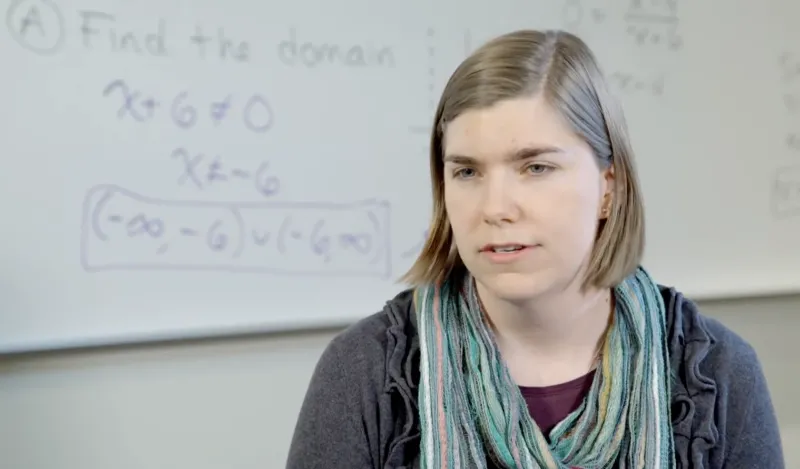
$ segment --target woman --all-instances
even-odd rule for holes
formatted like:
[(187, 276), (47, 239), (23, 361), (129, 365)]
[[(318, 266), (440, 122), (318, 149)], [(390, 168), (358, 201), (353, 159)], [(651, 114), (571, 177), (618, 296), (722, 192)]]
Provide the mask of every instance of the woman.
[(657, 285), (640, 265), (644, 244), (644, 209), (624, 119), (589, 48), (575, 36), (562, 32), (517, 31), (492, 40), (466, 59), (449, 79), (437, 110), (430, 144), (434, 210), (427, 243), (405, 278), (415, 287), (396, 296), (380, 312), (355, 324), (332, 341), (316, 368), (299, 417), (288, 459), (288, 468), (649, 468), (783, 469), (784, 463), (776, 418), (760, 364), (751, 346), (718, 322), (698, 314), (695, 305), (673, 289)]

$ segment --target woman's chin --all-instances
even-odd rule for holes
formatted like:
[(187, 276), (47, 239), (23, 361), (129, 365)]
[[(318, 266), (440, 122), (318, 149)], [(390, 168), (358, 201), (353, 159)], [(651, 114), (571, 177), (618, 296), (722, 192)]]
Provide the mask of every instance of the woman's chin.
[(522, 273), (511, 272), (507, 273), (497, 273), (481, 276), (475, 276), (478, 283), (483, 287), (478, 290), (483, 290), (484, 294), (489, 294), (500, 300), (515, 303), (532, 301), (546, 294), (552, 287), (554, 282), (540, 273)]

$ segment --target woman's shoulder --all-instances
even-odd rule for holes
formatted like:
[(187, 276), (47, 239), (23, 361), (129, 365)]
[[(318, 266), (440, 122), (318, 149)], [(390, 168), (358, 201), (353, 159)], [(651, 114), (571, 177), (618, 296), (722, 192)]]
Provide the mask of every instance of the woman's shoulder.
[[(692, 467), (692, 462), (700, 458), (706, 461), (705, 467), (783, 467), (777, 459), (781, 453), (777, 422), (767, 384), (757, 352), (747, 340), (717, 319), (704, 315), (695, 303), (673, 288), (661, 287), (667, 311), (667, 337), (672, 375), (672, 418), (677, 454), (682, 467)], [(765, 460), (775, 465), (761, 465)]]
[(719, 320), (703, 314), (696, 303), (686, 297), (679, 291), (673, 288), (663, 287), (661, 289), (667, 312), (667, 334), (671, 355), (679, 361), (711, 364), (714, 372), (723, 375), (730, 374), (727, 367), (734, 366), (739, 371), (743, 371), (747, 368), (760, 367), (756, 352), (749, 342)]
[(755, 350), (747, 340), (717, 319), (703, 314), (696, 303), (686, 297), (679, 291), (673, 288), (662, 287), (661, 291), (667, 311), (667, 339), (669, 346), (672, 364), (681, 367), (700, 365), (700, 371), (704, 370), (719, 379), (715, 380), (720, 385), (734, 384), (741, 385), (752, 379), (753, 374), (761, 371), (760, 361)]
[(403, 291), (386, 303), (382, 310), (358, 321), (336, 335), (329, 343), (318, 360), (301, 407), (290, 448), (287, 468), (313, 469), (326, 467), (401, 467), (407, 456), (403, 443), (418, 437), (418, 426), (415, 421), (416, 409), (416, 393), (414, 389), (418, 380), (417, 366), (408, 366), (416, 361), (412, 356), (419, 351), (416, 335), (412, 331), (414, 327), (412, 291)]
[(370, 362), (374, 367), (382, 364), (386, 355), (396, 348), (402, 348), (410, 339), (415, 338), (415, 332), (416, 323), (413, 312), (413, 292), (410, 288), (400, 292), (394, 297), (385, 303), (382, 309), (363, 318), (354, 323), (336, 335), (329, 344), (322, 356), (332, 354), (350, 361), (355, 361), (365, 363)]

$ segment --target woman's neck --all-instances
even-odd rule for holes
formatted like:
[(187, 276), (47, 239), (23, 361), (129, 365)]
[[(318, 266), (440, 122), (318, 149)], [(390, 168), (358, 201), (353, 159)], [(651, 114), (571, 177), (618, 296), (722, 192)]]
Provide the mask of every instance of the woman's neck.
[(588, 373), (594, 368), (613, 310), (613, 296), (610, 289), (592, 289), (584, 292), (577, 288), (572, 288), (522, 304), (506, 302), (492, 295), (478, 282), (478, 293), (499, 348), (518, 385), (529, 386), (542, 386), (561, 383)]

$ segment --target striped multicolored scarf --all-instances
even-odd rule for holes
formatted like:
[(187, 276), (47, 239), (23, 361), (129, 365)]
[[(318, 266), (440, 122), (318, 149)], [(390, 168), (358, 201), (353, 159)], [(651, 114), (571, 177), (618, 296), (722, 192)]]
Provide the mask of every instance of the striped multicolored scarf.
[(419, 389), (419, 407), (421, 426), (421, 468), (428, 469), (487, 468), (487, 457), (492, 457), (497, 465), (504, 468), (543, 468), (552, 469), (585, 468), (663, 469), (674, 467), (674, 447), (670, 418), (668, 356), (666, 340), (665, 307), (657, 286), (641, 267), (615, 288), (616, 309), (602, 349), (600, 363), (589, 393), (580, 407), (552, 430), (547, 440), (528, 413), (526, 402), (501, 358), (490, 330), (485, 324), (473, 278), (416, 289), (415, 298), (421, 349), (421, 379)]

